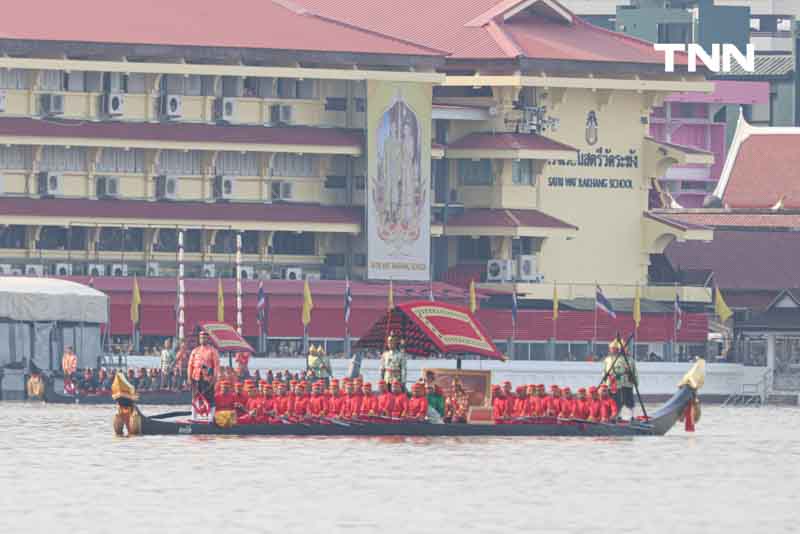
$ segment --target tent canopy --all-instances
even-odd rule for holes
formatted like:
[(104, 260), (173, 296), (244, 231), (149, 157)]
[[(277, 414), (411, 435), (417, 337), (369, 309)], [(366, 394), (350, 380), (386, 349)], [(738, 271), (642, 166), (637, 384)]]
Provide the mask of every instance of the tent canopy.
[(67, 322), (108, 323), (108, 297), (103, 293), (85, 285), (61, 279), (11, 276), (13, 277), (0, 277), (0, 318), (13, 321), (40, 322), (60, 321)]
[(212, 344), (221, 352), (255, 352), (249, 343), (231, 326), (225, 323), (215, 322), (203, 322), (198, 326), (208, 334)]
[(387, 333), (393, 332), (405, 341), (405, 350), (410, 353), (425, 356), (433, 354), (475, 354), (491, 358), (505, 360), (476, 318), (465, 308), (449, 304), (427, 301), (416, 301), (398, 305), (384, 314), (356, 344), (356, 349), (366, 349), (383, 350)]

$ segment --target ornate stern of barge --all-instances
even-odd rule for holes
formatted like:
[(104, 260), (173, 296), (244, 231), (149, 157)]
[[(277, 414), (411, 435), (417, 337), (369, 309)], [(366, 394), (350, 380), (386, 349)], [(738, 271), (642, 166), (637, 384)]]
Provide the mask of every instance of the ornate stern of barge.
[(698, 392), (704, 384), (705, 376), (705, 360), (699, 357), (694, 364), (678, 384), (678, 387), (688, 386), (693, 392), (692, 398), (687, 404), (680, 416), (680, 421), (685, 423), (685, 431), (690, 432), (694, 432), (696, 423), (699, 422), (701, 415), (701, 407), (698, 395)]
[(139, 396), (135, 388), (126, 378), (123, 373), (117, 372), (111, 389), (112, 393), (112, 397), (117, 403), (117, 411), (114, 416), (113, 423), (113, 429), (118, 436), (122, 436), (126, 435), (130, 436), (141, 434), (141, 416), (135, 402), (139, 400)]

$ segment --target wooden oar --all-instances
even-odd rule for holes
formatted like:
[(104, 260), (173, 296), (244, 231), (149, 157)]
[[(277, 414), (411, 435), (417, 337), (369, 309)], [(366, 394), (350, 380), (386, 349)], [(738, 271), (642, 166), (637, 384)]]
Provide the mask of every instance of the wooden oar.
[(192, 411), (172, 411), (174, 412), (169, 412), (152, 416), (146, 416), (152, 420), (157, 420), (170, 418), (175, 417), (180, 417), (191, 416)]

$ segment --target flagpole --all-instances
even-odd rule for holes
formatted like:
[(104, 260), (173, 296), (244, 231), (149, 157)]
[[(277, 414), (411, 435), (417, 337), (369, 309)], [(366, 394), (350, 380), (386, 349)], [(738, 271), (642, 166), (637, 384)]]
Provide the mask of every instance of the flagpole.
[(598, 314), (597, 289), (598, 285), (596, 284), (595, 294), (593, 326), (593, 334), (591, 351), (593, 356), (597, 356), (596, 353), (597, 329), (598, 329)]
[(241, 253), (242, 247), (242, 236), (241, 232), (236, 232), (236, 253), (235, 257), (236, 277), (236, 329), (241, 337), (243, 330), (242, 303), (242, 294), (241, 265), (242, 257)]
[(675, 294), (673, 302), (673, 361), (678, 361), (678, 344), (677, 335), (678, 327), (677, 323), (678, 319), (678, 305), (677, 282), (674, 285), (675, 290)]
[(177, 321), (177, 340), (179, 344), (184, 339), (184, 307), (185, 303), (184, 268), (184, 233), (182, 229), (178, 231), (178, 238), (177, 259), (178, 263), (177, 274), (177, 304), (178, 308)]

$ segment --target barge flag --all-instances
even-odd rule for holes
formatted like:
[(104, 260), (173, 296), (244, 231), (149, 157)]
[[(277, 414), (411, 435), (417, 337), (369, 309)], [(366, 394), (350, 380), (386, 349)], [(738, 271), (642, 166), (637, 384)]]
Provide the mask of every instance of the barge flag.
[(552, 317), (553, 321), (557, 321), (559, 314), (559, 299), (557, 291), (557, 286), (554, 281), (553, 294), (553, 304)]
[(638, 329), (641, 321), (641, 303), (640, 288), (637, 284), (635, 292), (635, 297), (633, 305), (632, 317), (636, 328)]
[(676, 331), (681, 329), (682, 324), (683, 314), (680, 301), (679, 296), (676, 291), (674, 303), (675, 327)]
[(471, 313), (474, 314), (477, 310), (477, 302), (474, 279), (470, 281), (469, 292), (469, 308)]
[(607, 314), (616, 320), (616, 314), (610, 301), (604, 295), (600, 286), (596, 284), (596, 290), (595, 305), (596, 309), (602, 310)]
[(349, 325), (349, 321), (351, 312), (352, 298), (351, 287), (349, 279), (346, 279), (345, 293), (344, 300), (344, 320), (346, 325)]
[(302, 316), (302, 322), (305, 328), (311, 321), (311, 315), (313, 308), (313, 302), (310, 287), (307, 279), (304, 283), (303, 299)]
[(511, 312), (512, 318), (512, 328), (515, 335), (516, 329), (518, 309), (518, 305), (516, 292), (512, 292), (512, 308)]
[(394, 281), (390, 280), (388, 291), (388, 298), (387, 309), (391, 311), (394, 307), (393, 288), (393, 282)]
[(218, 278), (217, 299), (217, 322), (225, 322), (224, 294), (223, 287), (222, 283), (221, 278)]
[(724, 300), (719, 287), (716, 287), (715, 292), (715, 301), (714, 308), (715, 312), (720, 318), (723, 323), (727, 321), (733, 314), (732, 310), (728, 306)]
[(266, 298), (263, 284), (263, 280), (259, 280), (258, 289), (256, 309), (257, 311), (257, 316), (261, 331), (264, 332), (266, 331)]
[(139, 313), (139, 309), (141, 302), (141, 296), (137, 278), (134, 274), (133, 285), (130, 309), (130, 317), (135, 329), (139, 323), (140, 319)]

